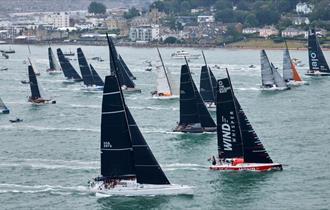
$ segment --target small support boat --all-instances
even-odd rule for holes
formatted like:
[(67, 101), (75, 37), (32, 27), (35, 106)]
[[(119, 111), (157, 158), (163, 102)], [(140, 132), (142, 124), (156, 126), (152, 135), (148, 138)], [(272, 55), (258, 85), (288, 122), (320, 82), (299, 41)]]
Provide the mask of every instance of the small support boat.
[(7, 71), (8, 69), (8, 67), (3, 67), (5, 66), (1, 67), (0, 66), (0, 71)]
[(64, 52), (63, 55), (66, 56), (73, 56), (76, 54), (70, 50), (71, 51)]
[(23, 119), (17, 118), (13, 120), (8, 120), (12, 123), (16, 123), (23, 122)]
[(48, 47), (49, 66), (49, 67), (46, 71), (50, 74), (61, 74), (62, 72), (62, 70), (53, 52), (51, 47)]
[(212, 132), (216, 132), (216, 125), (205, 105), (205, 104), (192, 78), (188, 64), (186, 60), (186, 65), (182, 65), (181, 69), (180, 86), (180, 120), (177, 126), (172, 132), (195, 133)]
[(290, 88), (286, 83), (280, 74), (275, 66), (271, 63), (270, 63), (267, 55), (265, 51), (266, 50), (262, 50), (260, 55), (261, 57), (261, 73), (262, 83), (261, 90), (266, 91), (281, 91), (290, 89)]
[(182, 49), (181, 50), (177, 50), (177, 51), (171, 54), (171, 57), (174, 59), (189, 59), (187, 60), (194, 59), (198, 59), (202, 56), (199, 54), (191, 54), (188, 52)]
[(218, 80), (217, 85), (217, 127), (218, 149), (218, 158), (213, 157), (211, 158), (212, 164), (209, 168), (212, 170), (235, 171), (261, 171), (282, 170), (282, 165), (278, 163), (274, 163), (265, 149), (253, 128), (234, 94), (228, 71), (227, 72), (227, 78)]
[(42, 89), (39, 85), (34, 71), (32, 66), (30, 64), (28, 67), (29, 82), (31, 91), (31, 96), (29, 96), (28, 101), (35, 105), (41, 105), (50, 103), (52, 104), (56, 104), (56, 102), (55, 100), (43, 98), (41, 95)]
[(309, 69), (305, 75), (310, 76), (317, 76), (315, 77), (324, 76), (330, 76), (330, 71), (329, 67), (325, 58), (319, 42), (316, 35), (315, 29), (310, 29), (308, 33), (308, 49), (309, 65)]
[(171, 78), (170, 72), (166, 68), (159, 50), (157, 47), (158, 54), (160, 58), (162, 65), (160, 68), (157, 68), (157, 81), (156, 79), (157, 85), (157, 90), (152, 92), (152, 97), (155, 99), (175, 99), (179, 98), (178, 88), (175, 85), (173, 81)]

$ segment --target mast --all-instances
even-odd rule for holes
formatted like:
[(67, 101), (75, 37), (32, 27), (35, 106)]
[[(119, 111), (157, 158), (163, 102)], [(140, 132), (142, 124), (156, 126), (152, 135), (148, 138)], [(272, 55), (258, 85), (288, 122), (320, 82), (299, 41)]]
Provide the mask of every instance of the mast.
[(162, 65), (165, 75), (167, 81), (170, 91), (171, 95), (173, 95), (173, 93), (170, 81), (169, 80), (165, 66), (161, 55), (158, 46), (157, 48), (158, 54), (161, 61)]

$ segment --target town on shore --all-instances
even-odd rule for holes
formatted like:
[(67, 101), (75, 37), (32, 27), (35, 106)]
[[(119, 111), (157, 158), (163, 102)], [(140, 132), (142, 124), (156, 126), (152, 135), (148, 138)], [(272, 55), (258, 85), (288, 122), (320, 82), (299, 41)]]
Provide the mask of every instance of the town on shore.
[(305, 49), (307, 45), (308, 30), (312, 27), (316, 29), (317, 34), (324, 48), (330, 48), (327, 30), (329, 21), (325, 20), (315, 19), (314, 14), (316, 9), (320, 14), (320, 5), (313, 5), (308, 1), (291, 4), (297, 1), (289, 1), (291, 7), (280, 10), (274, 10), (272, 15), (265, 5), (257, 5), (260, 1), (256, 0), (254, 4), (247, 1), (210, 0), (200, 5), (189, 5), (190, 1), (184, 1), (187, 5), (180, 4), (181, 10), (177, 11), (170, 9), (170, 5), (167, 0), (151, 3), (147, 8), (129, 7), (119, 7), (107, 9), (102, 3), (92, 2), (86, 10), (50, 12), (31, 11), (27, 12), (13, 12), (0, 15), (0, 44), (47, 44), (52, 43), (86, 45), (106, 45), (105, 33), (109, 33), (114, 39), (117, 45), (140, 47), (169, 46), (180, 47), (216, 47), (239, 48), (284, 48), (284, 39), (290, 48), (297, 49)]

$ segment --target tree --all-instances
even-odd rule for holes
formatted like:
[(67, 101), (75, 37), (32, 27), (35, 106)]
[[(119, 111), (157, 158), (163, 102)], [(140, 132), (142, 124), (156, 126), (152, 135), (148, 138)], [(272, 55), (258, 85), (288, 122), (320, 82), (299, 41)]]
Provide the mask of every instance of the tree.
[(173, 44), (177, 42), (178, 41), (176, 37), (169, 36), (171, 37), (167, 37), (164, 41), (165, 44)]
[(106, 6), (104, 4), (100, 3), (93, 1), (95, 2), (91, 2), (88, 8), (88, 12), (91, 13), (98, 14), (102, 14), (106, 13)]
[(218, 10), (230, 9), (231, 8), (232, 10), (232, 6), (233, 6), (231, 1), (229, 0), (217, 0), (217, 2), (215, 4), (215, 8)]
[(234, 22), (234, 18), (233, 20), (234, 14), (232, 9), (222, 9), (224, 10), (217, 11), (215, 15), (215, 19), (218, 21), (223, 21), (221, 22), (227, 23)]
[(275, 10), (270, 6), (263, 6), (259, 8), (258, 7), (255, 13), (256, 15), (256, 17), (260, 25), (268, 25), (275, 24), (279, 21), (280, 17), (280, 15), (277, 10)]
[(126, 11), (124, 14), (124, 18), (129, 19), (131, 19), (137, 16), (140, 16), (140, 11), (134, 7), (130, 8), (127, 13)]
[(245, 21), (244, 24), (250, 27), (256, 27), (259, 23), (257, 19), (255, 14), (251, 13), (245, 17)]

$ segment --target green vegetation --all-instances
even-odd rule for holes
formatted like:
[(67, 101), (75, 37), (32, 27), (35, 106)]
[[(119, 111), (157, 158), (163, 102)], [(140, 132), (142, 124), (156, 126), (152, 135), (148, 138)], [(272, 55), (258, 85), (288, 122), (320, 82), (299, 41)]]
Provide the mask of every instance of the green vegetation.
[(92, 1), (94, 2), (91, 2), (88, 8), (88, 12), (91, 13), (98, 14), (102, 14), (106, 13), (106, 6), (104, 4), (96, 2)]
[[(173, 16), (180, 15), (189, 15), (192, 8), (199, 8), (209, 13), (211, 6), (214, 10), (213, 11), (216, 21), (227, 23), (232, 23), (239, 22), (249, 27), (261, 27), (265, 25), (276, 25), (281, 29), (288, 25), (288, 19), (284, 19), (280, 17), (296, 15), (295, 11), (296, 4), (300, 2), (306, 2), (314, 6), (312, 13), (308, 15), (314, 26), (321, 26), (328, 25), (330, 20), (330, 0), (182, 0), (158, 0), (151, 5), (151, 8), (157, 8), (157, 9)], [(325, 27), (330, 29), (330, 25)], [(203, 11), (199, 12), (203, 14)]]
[(134, 7), (130, 8), (127, 13), (126, 11), (124, 14), (124, 18), (129, 19), (131, 19), (137, 16), (140, 16), (140, 11)]

